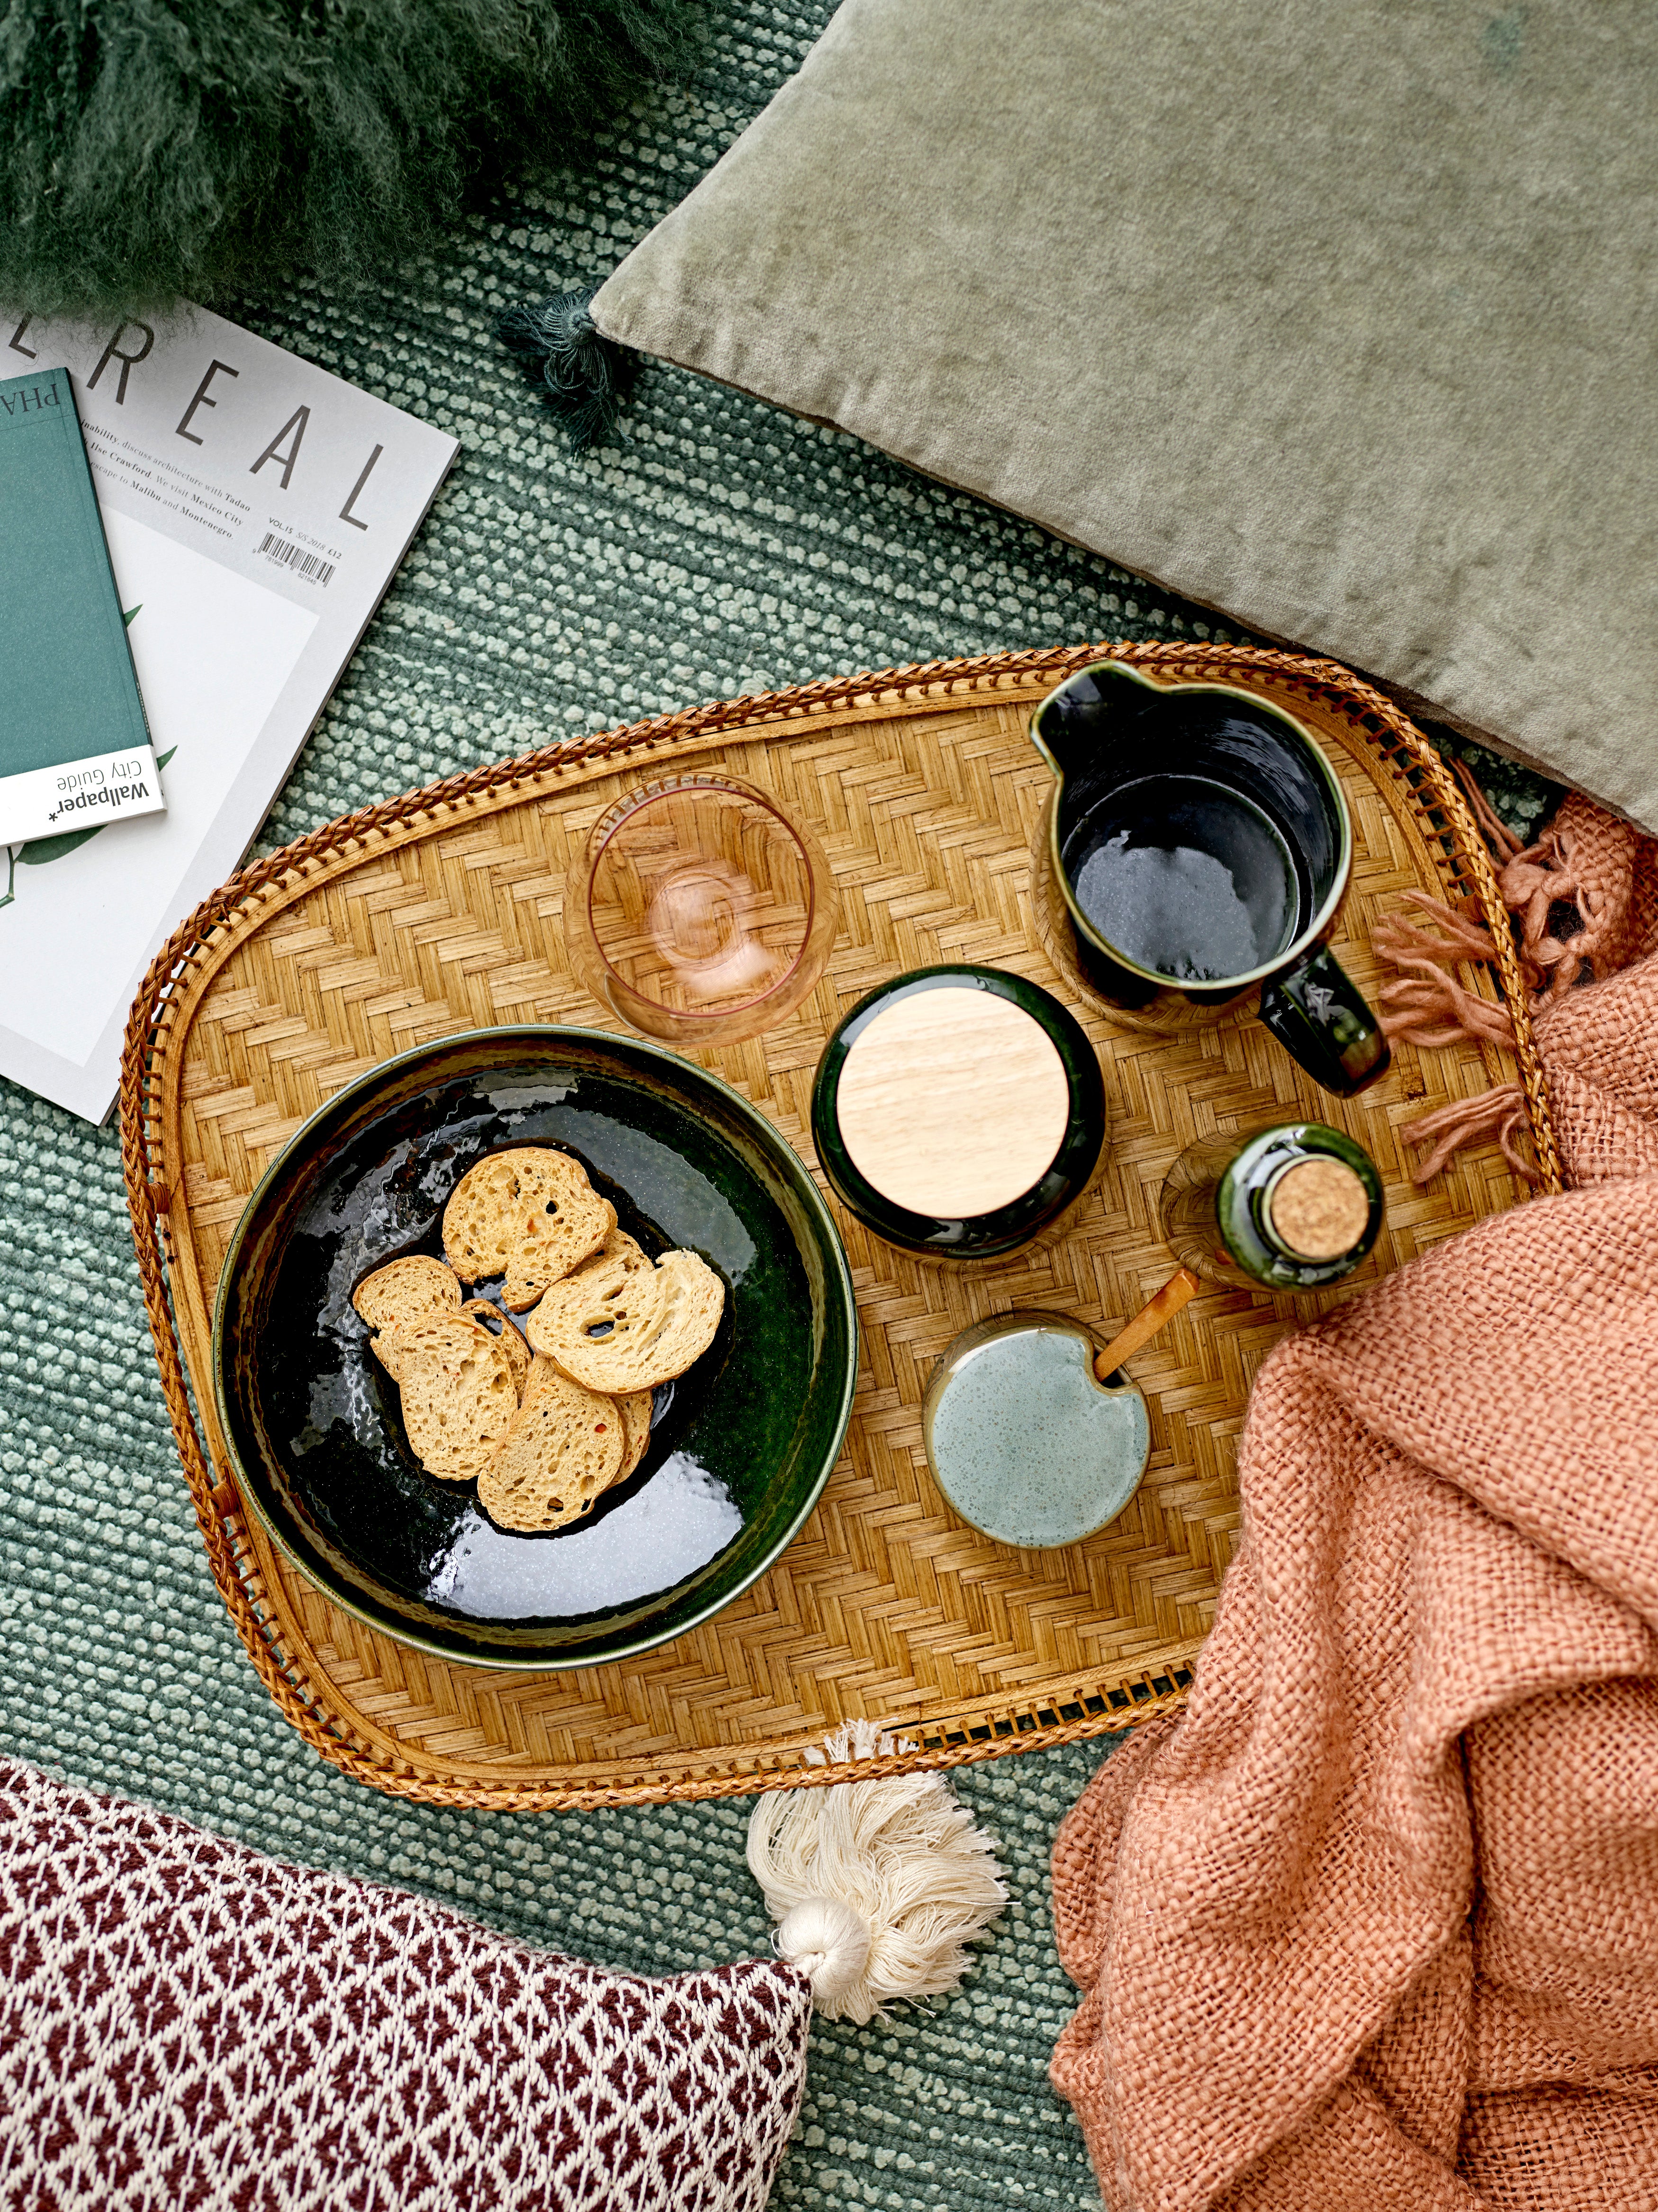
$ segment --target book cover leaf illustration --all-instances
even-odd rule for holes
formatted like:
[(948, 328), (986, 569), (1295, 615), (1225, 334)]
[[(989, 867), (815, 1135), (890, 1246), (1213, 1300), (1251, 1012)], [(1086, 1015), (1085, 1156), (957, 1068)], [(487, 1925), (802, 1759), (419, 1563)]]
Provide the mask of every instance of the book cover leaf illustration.
[(0, 843), (60, 836), (161, 810), (165, 805), (68, 372), (55, 367), (0, 380), (0, 607), (3, 607), (5, 683), (0, 686)]

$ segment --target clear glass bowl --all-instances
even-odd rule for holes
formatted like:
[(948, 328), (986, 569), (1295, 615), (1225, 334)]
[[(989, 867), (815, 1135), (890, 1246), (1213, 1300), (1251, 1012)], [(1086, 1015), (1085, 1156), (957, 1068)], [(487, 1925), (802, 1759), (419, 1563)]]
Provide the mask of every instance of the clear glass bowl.
[(596, 999), (644, 1034), (682, 1046), (725, 1044), (756, 1036), (798, 1008), (822, 976), (840, 919), (832, 873), (817, 840), (756, 788), (712, 771), (685, 774), (645, 785), (624, 795), (597, 823), (570, 868), (565, 907), (567, 945), (574, 972)]

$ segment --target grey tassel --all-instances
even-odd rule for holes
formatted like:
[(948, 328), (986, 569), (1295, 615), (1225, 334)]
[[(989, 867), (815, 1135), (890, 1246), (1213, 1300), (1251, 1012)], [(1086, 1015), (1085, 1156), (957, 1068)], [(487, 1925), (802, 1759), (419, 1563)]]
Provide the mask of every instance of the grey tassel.
[(594, 325), (589, 309), (597, 287), (566, 292), (538, 305), (511, 307), (497, 319), (495, 333), (517, 357), (566, 432), (572, 450), (578, 453), (610, 438), (638, 372), (639, 356), (604, 337)]

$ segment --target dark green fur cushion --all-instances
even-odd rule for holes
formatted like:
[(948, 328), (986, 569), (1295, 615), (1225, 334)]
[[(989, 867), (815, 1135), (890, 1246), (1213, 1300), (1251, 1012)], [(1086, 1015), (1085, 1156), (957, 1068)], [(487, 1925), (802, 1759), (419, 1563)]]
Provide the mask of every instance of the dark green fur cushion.
[(44, 314), (112, 312), (270, 288), (297, 266), (347, 283), (404, 258), (456, 216), (467, 188), (482, 173), (568, 157), (605, 109), (641, 79), (683, 58), (700, 0), (0, 0), (0, 301)]

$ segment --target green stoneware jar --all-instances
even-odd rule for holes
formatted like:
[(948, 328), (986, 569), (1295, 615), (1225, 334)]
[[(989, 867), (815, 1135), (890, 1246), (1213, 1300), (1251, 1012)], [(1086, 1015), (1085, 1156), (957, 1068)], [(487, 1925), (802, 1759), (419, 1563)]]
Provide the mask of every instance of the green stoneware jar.
[(1385, 1204), (1382, 1181), (1368, 1153), (1351, 1138), (1327, 1125), (1298, 1121), (1201, 1141), (1187, 1148), (1167, 1175), (1159, 1199), (1162, 1235), (1180, 1262), (1207, 1279), (1239, 1287), (1294, 1292), (1322, 1289), (1351, 1273), (1371, 1252), (1382, 1228)]
[(1051, 994), (1011, 973), (956, 963), (902, 974), (862, 998), (832, 1035), (818, 1063), (812, 1098), (812, 1133), (819, 1161), (835, 1194), (864, 1225), (888, 1243), (929, 1258), (957, 1262), (996, 1260), (1054, 1231), (1089, 1187), (1103, 1158), (1108, 1122), (1099, 1060), (1078, 1022)]

